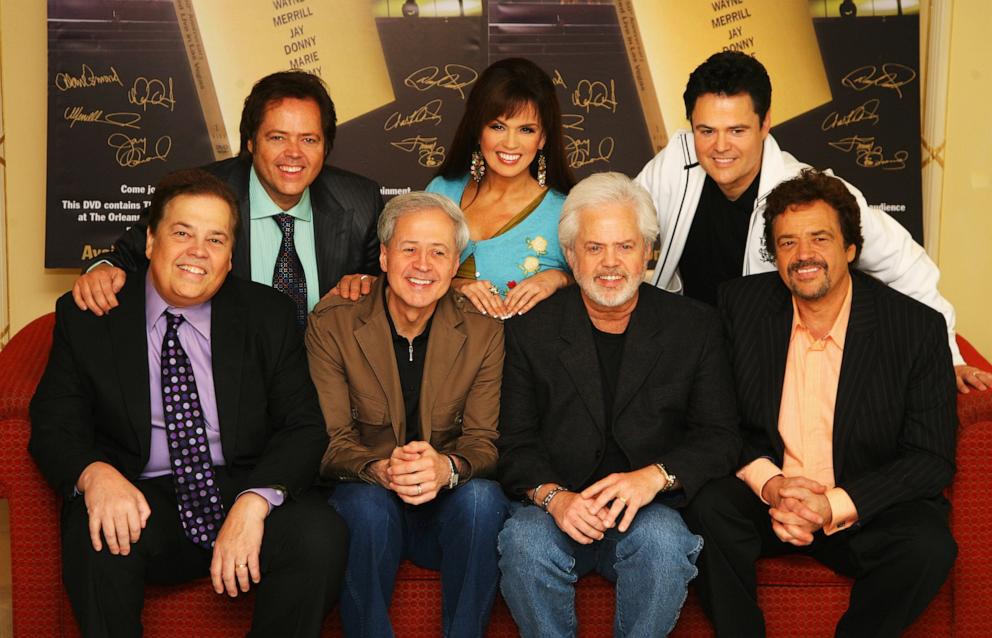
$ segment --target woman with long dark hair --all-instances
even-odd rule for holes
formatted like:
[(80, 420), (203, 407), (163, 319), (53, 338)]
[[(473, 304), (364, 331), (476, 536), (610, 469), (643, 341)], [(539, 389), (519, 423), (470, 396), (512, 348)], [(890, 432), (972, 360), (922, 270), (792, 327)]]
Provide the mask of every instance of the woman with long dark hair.
[(564, 198), (574, 183), (565, 158), (559, 102), (551, 78), (532, 61), (516, 57), (494, 62), (481, 74), (468, 97), (466, 108), (446, 158), (426, 190), (446, 195), (461, 206), (470, 229), (471, 241), (461, 256), (461, 266), (452, 284), (481, 311), (501, 318), (524, 312), (572, 281), (557, 239), (557, 224)]
[[(557, 239), (557, 224), (564, 198), (575, 182), (565, 158), (559, 102), (551, 78), (532, 61), (521, 58), (508, 58), (491, 64), (479, 77), (468, 96), (465, 110), (448, 153), (437, 174), (425, 190), (447, 196), (462, 208), (470, 230), (470, 242), (460, 256), (461, 266), (451, 285), (465, 296), (483, 313), (502, 318), (523, 313), (573, 280)], [(369, 291), (371, 280), (367, 275), (348, 275), (331, 291), (355, 299)]]

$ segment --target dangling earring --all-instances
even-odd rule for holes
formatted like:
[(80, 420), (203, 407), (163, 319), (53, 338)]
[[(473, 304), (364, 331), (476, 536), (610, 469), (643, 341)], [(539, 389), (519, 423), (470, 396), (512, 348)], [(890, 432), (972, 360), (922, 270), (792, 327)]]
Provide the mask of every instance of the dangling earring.
[(537, 180), (541, 188), (546, 187), (547, 177), (547, 172), (546, 159), (542, 148), (538, 154), (538, 159)]
[(470, 175), (475, 183), (479, 184), (485, 175), (486, 165), (483, 156), (480, 150), (476, 150), (471, 154)]

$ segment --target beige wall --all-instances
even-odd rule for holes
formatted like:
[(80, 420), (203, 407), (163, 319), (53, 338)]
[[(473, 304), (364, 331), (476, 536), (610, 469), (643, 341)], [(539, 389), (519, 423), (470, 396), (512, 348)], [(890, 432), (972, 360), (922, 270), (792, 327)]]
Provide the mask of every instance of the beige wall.
[(989, 112), (992, 101), (992, 75), (987, 64), (992, 50), (988, 39), (992, 29), (992, 14), (986, 1), (964, 0), (953, 3), (946, 137), (940, 240), (941, 292), (956, 306), (958, 329), (988, 358), (992, 358), (992, 241), (992, 117)]
[[(941, 290), (958, 309), (958, 328), (988, 356), (992, 356), (991, 277), (992, 267), (992, 127), (988, 113), (992, 98), (992, 79), (985, 65), (990, 51), (987, 39), (992, 30), (992, 14), (983, 1), (968, 0), (954, 3), (952, 23), (947, 136), (940, 257), (943, 274)], [(4, 94), (4, 115), (7, 132), (7, 187), (11, 330), (15, 332), (36, 316), (52, 310), (56, 297), (70, 287), (75, 274), (67, 270), (44, 270), (44, 192), (45, 188), (47, 43), (45, 2), (38, 0), (0, 0), (0, 39)]]
[(54, 309), (55, 299), (70, 287), (75, 275), (71, 270), (45, 270), (44, 265), (44, 218), (46, 158), (46, 110), (47, 46), (46, 3), (38, 0), (0, 0), (0, 41), (4, 92), (3, 107), (6, 133), (7, 183), (7, 243), (11, 333), (15, 333), (34, 318)]

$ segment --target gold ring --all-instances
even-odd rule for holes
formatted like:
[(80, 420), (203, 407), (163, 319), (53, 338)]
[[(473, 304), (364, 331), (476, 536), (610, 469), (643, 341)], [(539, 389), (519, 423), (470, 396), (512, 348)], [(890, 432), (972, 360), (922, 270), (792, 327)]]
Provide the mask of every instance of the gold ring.
[(246, 568), (247, 566), (246, 562), (241, 564), (237, 564), (236, 567), (237, 568)]
[(616, 496), (617, 500), (621, 501), (626, 507), (627, 504), (627, 499), (621, 496)]
[(417, 486), (417, 494), (418, 496), (422, 495), (422, 486), (423, 485), (419, 484)]

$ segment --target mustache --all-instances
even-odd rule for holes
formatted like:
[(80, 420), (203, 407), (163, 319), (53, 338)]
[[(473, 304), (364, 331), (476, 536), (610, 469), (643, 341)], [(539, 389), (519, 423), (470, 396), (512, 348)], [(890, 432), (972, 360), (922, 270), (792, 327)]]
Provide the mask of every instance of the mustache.
[(815, 266), (820, 268), (826, 272), (828, 271), (828, 264), (824, 261), (816, 259), (807, 259), (795, 262), (789, 265), (788, 270), (791, 273), (795, 273), (800, 269)]

